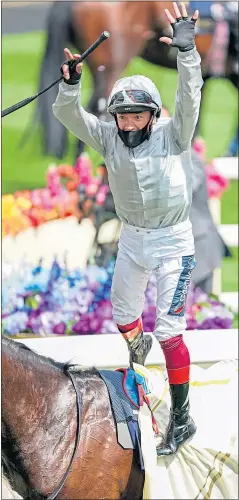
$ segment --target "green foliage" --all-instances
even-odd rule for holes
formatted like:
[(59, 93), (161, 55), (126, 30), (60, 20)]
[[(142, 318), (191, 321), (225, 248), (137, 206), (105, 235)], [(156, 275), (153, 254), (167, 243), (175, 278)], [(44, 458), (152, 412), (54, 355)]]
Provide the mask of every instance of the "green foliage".
[(231, 248), (232, 256), (232, 258), (226, 258), (223, 260), (222, 269), (222, 273), (223, 291), (226, 292), (234, 292), (238, 291), (238, 248)]

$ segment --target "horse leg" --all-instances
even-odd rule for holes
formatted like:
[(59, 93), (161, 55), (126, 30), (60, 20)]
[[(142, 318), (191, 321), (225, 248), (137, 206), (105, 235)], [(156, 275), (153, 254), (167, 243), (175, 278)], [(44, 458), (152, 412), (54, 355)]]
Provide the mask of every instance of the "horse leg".
[(76, 149), (76, 153), (75, 162), (75, 164), (78, 158), (79, 157), (83, 154), (85, 145), (80, 139), (77, 139)]
[[(47, 28), (47, 38), (44, 55), (41, 66), (40, 74), (39, 91), (52, 83), (60, 74), (60, 67), (64, 59), (64, 55), (63, 48), (72, 42), (72, 2), (54, 2), (49, 12)], [(44, 154), (54, 156), (58, 158), (62, 158), (67, 150), (68, 144), (66, 128), (55, 118), (52, 112), (52, 105), (56, 99), (58, 92), (58, 85), (55, 85), (38, 99), (36, 113), (37, 119), (40, 121)]]

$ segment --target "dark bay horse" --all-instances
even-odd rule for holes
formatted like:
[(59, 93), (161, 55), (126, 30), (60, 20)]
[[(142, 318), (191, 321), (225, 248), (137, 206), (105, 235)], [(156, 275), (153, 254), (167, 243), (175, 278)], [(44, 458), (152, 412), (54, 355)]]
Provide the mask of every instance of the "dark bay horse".
[(69, 366), (38, 355), (23, 344), (3, 337), (2, 342), (2, 462), (3, 470), (13, 489), (25, 499), (33, 500), (54, 499), (101, 499), (142, 500), (144, 476), (132, 450), (124, 450), (117, 442), (114, 420), (106, 386), (96, 369), (73, 369), (69, 377)]
[[(86, 59), (93, 78), (94, 91), (88, 106), (88, 110), (99, 116), (99, 102), (106, 99), (112, 89), (114, 82), (118, 79), (133, 57), (140, 56), (149, 62), (169, 68), (176, 69), (176, 61), (177, 49), (173, 49), (158, 41), (160, 36), (171, 34), (164, 8), (172, 9), (172, 3), (163, 1), (153, 2), (149, 1), (93, 2), (66, 2), (62, 1), (53, 3), (49, 13), (47, 31), (47, 41), (42, 63), (39, 88), (43, 89), (59, 76), (59, 70), (64, 58), (63, 48), (69, 45), (75, 46), (77, 52), (82, 53), (102, 31), (107, 30), (111, 33), (111, 37)], [(67, 144), (67, 131), (54, 117), (52, 113), (52, 105), (55, 100), (58, 90), (57, 85), (38, 99), (38, 114), (42, 127), (44, 152), (60, 158), (64, 155)], [(195, 40), (202, 59), (202, 67), (206, 69), (208, 53), (212, 43), (215, 24), (211, 18), (208, 22), (206, 29), (199, 30)], [(200, 26), (199, 20), (196, 25)], [(98, 70), (103, 68), (104, 72)]]

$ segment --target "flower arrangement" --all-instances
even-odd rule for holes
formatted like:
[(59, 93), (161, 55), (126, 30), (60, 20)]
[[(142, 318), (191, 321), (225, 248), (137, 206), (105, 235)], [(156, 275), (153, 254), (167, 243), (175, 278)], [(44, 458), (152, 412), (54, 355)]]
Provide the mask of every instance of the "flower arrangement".
[[(69, 272), (66, 265), (62, 268), (55, 259), (50, 269), (44, 268), (42, 260), (36, 268), (25, 262), (15, 265), (4, 262), (2, 268), (2, 333), (8, 335), (16, 335), (22, 332), (44, 335), (55, 334), (62, 335), (73, 334), (82, 335), (103, 333), (108, 334), (118, 332), (112, 317), (112, 309), (110, 299), (110, 292), (114, 267), (114, 259), (113, 258), (107, 269), (93, 265), (86, 268), (83, 273), (79, 268)], [(216, 298), (210, 298), (199, 289), (190, 288), (186, 311), (187, 329), (214, 329), (231, 328), (234, 316), (232, 312)], [(156, 283), (154, 275), (151, 275), (146, 291), (143, 318), (144, 332), (154, 331), (156, 310), (155, 304), (156, 294)]]
[[(94, 215), (98, 208), (104, 205), (104, 202), (109, 190), (107, 179), (104, 179), (105, 171), (100, 165), (94, 177), (92, 164), (87, 155), (82, 155), (77, 160), (75, 167), (69, 165), (49, 166), (46, 176), (47, 184), (45, 188), (31, 190), (18, 191), (13, 194), (2, 195), (2, 236), (11, 235), (15, 235), (24, 230), (30, 227), (36, 227), (48, 221), (75, 215), (80, 220), (84, 217), (90, 217), (94, 219)], [(207, 180), (209, 197), (220, 197), (227, 188), (229, 184), (227, 180), (217, 172), (212, 162), (206, 166)], [(193, 146), (195, 150), (205, 162), (206, 152), (205, 142), (199, 138), (194, 141)]]
[(221, 198), (221, 197), (225, 190), (227, 190), (229, 186), (229, 181), (219, 173), (218, 173), (212, 161), (212, 163), (208, 164), (206, 168), (207, 180), (207, 184), (208, 194), (209, 198)]
[(69, 216), (74, 214), (78, 198), (77, 192), (65, 188), (61, 183), (61, 177), (70, 175), (69, 171), (72, 169), (75, 178), (75, 173), (73, 167), (63, 166), (58, 167), (50, 166), (47, 173), (47, 187), (41, 189), (18, 191), (11, 195), (4, 195), (2, 198), (2, 236), (11, 235), (15, 235), (27, 228), (32, 227), (36, 227), (48, 221)]
[(99, 206), (103, 205), (107, 193), (109, 189), (107, 185), (102, 183), (102, 173), (99, 166), (96, 177), (92, 173), (92, 165), (87, 156), (82, 155), (78, 159), (75, 167), (69, 165), (49, 166), (46, 176), (47, 184), (45, 188), (31, 190), (18, 191), (13, 194), (3, 195), (2, 200), (2, 236), (11, 235), (15, 235), (24, 230), (30, 227), (36, 227), (48, 221), (74, 215), (79, 216), (77, 206), (79, 199), (89, 200), (92, 199)]
[[(213, 161), (205, 166), (206, 172), (207, 184), (208, 194), (209, 198), (221, 198), (221, 197), (225, 190), (227, 190), (229, 186), (229, 181), (219, 173), (216, 169)], [(193, 148), (198, 154), (202, 160), (202, 161), (206, 162), (206, 142), (201, 138), (199, 137), (194, 140), (193, 144)]]

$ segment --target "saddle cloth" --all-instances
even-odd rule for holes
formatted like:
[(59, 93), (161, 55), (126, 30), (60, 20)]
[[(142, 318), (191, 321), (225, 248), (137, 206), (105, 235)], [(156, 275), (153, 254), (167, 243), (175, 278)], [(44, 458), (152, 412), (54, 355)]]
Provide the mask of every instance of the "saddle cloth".
[[(149, 402), (147, 396), (149, 393), (146, 378), (142, 375), (129, 368), (122, 368), (115, 371), (105, 370), (98, 370), (99, 374), (104, 381), (106, 385), (108, 392), (115, 421), (117, 433), (117, 442), (125, 449), (133, 449), (138, 451), (142, 471), (144, 469), (140, 440), (140, 433), (138, 421), (139, 408), (145, 403), (149, 406)], [(153, 425), (155, 421), (152, 415)]]

